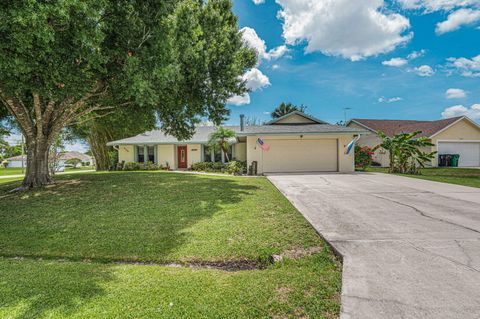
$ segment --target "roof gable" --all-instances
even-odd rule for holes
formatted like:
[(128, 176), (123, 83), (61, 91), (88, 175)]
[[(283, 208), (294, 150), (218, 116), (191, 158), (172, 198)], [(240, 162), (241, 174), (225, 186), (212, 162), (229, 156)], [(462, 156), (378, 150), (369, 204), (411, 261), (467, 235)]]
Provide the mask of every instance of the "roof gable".
[(298, 125), (321, 124), (328, 124), (328, 123), (299, 111), (294, 111), (290, 113), (289, 113), (278, 118), (272, 120), (266, 123), (266, 125)]
[(388, 136), (393, 136), (402, 133), (408, 133), (418, 131), (422, 132), (421, 136), (430, 137), (445, 129), (456, 122), (464, 118), (465, 117), (457, 117), (434, 121), (397, 120), (387, 120), (365, 119), (352, 119), (349, 123), (353, 122), (366, 128), (376, 133), (380, 131), (384, 133)]

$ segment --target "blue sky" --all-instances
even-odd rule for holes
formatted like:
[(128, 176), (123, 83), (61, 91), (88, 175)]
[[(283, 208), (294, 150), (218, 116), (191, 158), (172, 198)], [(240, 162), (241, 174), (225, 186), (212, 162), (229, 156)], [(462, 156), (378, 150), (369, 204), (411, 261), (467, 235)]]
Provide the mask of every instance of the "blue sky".
[[(234, 98), (228, 106), (231, 110), (231, 118), (226, 124), (238, 124), (239, 115), (243, 114), (264, 121), (270, 118), (269, 114), (281, 101), (307, 105), (307, 112), (328, 122), (335, 123), (344, 119), (344, 108), (349, 108), (347, 118), (409, 119), (430, 120), (461, 115), (467, 115), (480, 122), (480, 0), (237, 0), (233, 0), (235, 12), (238, 16), (245, 43), (258, 51), (259, 64), (243, 76), (252, 90), (248, 95)], [(67, 145), (68, 150), (84, 151), (89, 147), (82, 143)], [(10, 136), (10, 141), (14, 144), (21, 138), (18, 134)]]
[(390, 1), (372, 0), (255, 0), (234, 0), (234, 11), (238, 15), (245, 41), (259, 52), (260, 60), (255, 73), (251, 72), (245, 78), (253, 89), (248, 98), (238, 99), (228, 105), (232, 112), (230, 123), (238, 123), (238, 114), (244, 114), (264, 120), (269, 119), (269, 113), (282, 101), (308, 105), (308, 113), (333, 123), (344, 119), (344, 108), (352, 108), (348, 112), (348, 118), (414, 119), (431, 120), (460, 115), (467, 115), (479, 121), (480, 114), (480, 0), (394, 0)]

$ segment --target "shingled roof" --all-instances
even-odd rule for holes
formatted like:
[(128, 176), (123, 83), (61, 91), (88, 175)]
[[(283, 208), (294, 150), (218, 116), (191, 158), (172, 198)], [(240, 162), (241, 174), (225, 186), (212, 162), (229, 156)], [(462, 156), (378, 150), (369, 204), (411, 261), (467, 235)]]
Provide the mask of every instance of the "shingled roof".
[[(310, 125), (271, 125), (245, 126), (243, 132), (239, 126), (222, 126), (225, 128), (235, 131), (238, 138), (239, 137), (253, 135), (277, 135), (300, 134), (359, 134), (366, 133), (369, 131), (337, 125), (323, 124), (312, 124)], [(210, 136), (217, 128), (213, 126), (199, 126), (196, 130), (192, 138), (187, 141), (181, 141), (170, 135), (166, 135), (162, 130), (155, 130), (143, 133), (136, 136), (107, 143), (108, 146), (121, 145), (132, 145), (155, 144), (204, 144), (208, 142)]]
[(368, 129), (374, 132), (382, 132), (388, 136), (393, 136), (402, 133), (409, 133), (417, 131), (421, 131), (420, 136), (430, 137), (462, 118), (463, 117), (456, 117), (433, 121), (398, 120), (387, 120), (365, 119), (352, 119), (351, 122), (355, 122)]

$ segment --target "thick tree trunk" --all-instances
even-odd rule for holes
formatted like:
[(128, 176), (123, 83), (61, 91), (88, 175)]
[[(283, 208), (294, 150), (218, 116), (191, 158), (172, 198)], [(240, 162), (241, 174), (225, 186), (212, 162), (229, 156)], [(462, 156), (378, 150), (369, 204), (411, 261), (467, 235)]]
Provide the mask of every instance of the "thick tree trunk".
[(26, 174), (24, 180), (22, 184), (22, 188), (31, 188), (44, 186), (49, 184), (53, 181), (50, 175), (49, 170), (48, 162), (49, 152), (49, 147), (48, 143), (46, 139), (37, 139), (36, 141), (32, 141), (27, 138), (27, 161)]
[(88, 141), (96, 163), (96, 171), (104, 171), (109, 169), (111, 164), (110, 148), (106, 145), (111, 139), (110, 134), (95, 125), (91, 129)]
[(104, 171), (109, 169), (111, 164), (111, 159), (109, 151), (109, 147), (105, 144), (109, 141), (101, 141), (90, 138), (89, 139), (89, 143), (91, 147), (91, 150), (95, 159), (96, 166), (96, 170), (99, 171)]

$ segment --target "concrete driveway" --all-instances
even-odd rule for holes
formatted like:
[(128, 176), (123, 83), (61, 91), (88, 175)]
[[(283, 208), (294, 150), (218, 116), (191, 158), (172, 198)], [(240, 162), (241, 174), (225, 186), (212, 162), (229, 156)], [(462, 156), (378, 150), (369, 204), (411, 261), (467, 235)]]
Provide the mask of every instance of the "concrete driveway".
[(348, 174), (274, 175), (268, 177), (344, 258), (341, 318), (385, 318), (480, 318), (480, 189), (383, 174)]

